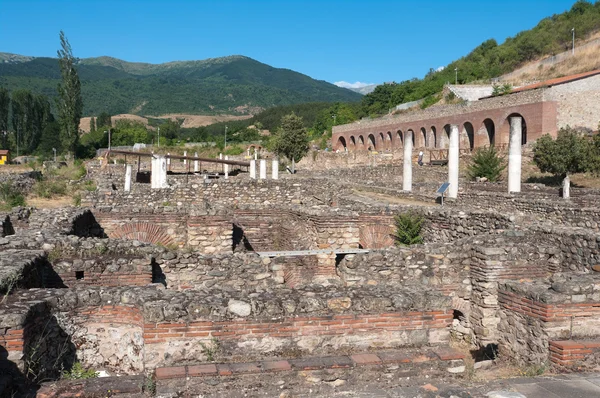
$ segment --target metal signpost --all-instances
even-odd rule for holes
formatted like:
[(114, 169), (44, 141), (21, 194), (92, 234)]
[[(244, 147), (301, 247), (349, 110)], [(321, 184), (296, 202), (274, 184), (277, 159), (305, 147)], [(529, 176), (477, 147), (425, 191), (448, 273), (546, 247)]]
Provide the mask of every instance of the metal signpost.
[(448, 182), (444, 182), (437, 191), (436, 193), (441, 194), (441, 204), (443, 207), (444, 201), (444, 194), (448, 189), (450, 185), (450, 183)]

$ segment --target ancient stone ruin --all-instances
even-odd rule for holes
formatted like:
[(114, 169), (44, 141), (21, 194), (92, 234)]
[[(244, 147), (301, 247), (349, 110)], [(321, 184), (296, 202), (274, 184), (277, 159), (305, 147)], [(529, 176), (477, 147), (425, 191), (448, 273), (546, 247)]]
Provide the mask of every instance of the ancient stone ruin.
[[(325, 372), (315, 393), (351, 377), (368, 377), (376, 365), (397, 379), (415, 371), (457, 380), (465, 377), (467, 353), (456, 348), (457, 342), (469, 347), (475, 357), (500, 355), (522, 365), (548, 365), (562, 370), (600, 365), (600, 274), (592, 270), (600, 264), (600, 191), (574, 187), (569, 201), (559, 197), (557, 189), (522, 183), (520, 193), (509, 193), (506, 184), (460, 182), (455, 199), (439, 206), (434, 189), (448, 176), (446, 169), (413, 168), (411, 191), (402, 190), (402, 162), (378, 157), (379, 163), (360, 168), (338, 168), (256, 180), (233, 165), (226, 180), (222, 169), (211, 174), (187, 172), (188, 165), (174, 161), (158, 189), (143, 175), (156, 166), (142, 160), (137, 173), (125, 165), (89, 164), (89, 174), (99, 188), (82, 199), (82, 207), (51, 210), (17, 209), (1, 215), (0, 262), (0, 331), (1, 389), (9, 395), (74, 396), (79, 393), (145, 393), (168, 397), (191, 391), (198, 394), (232, 389), (228, 377), (287, 377), (292, 371)], [(394, 245), (394, 216), (408, 211), (424, 216), (423, 244), (404, 247)], [(53, 382), (77, 363), (108, 376), (77, 383)]]

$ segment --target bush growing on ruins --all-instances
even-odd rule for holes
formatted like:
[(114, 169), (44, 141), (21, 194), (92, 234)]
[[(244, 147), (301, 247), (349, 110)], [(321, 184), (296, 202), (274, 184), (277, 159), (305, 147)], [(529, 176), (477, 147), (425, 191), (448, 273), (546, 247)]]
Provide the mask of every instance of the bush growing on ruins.
[(534, 155), (533, 159), (538, 168), (543, 172), (547, 172), (564, 179), (570, 174), (588, 171), (593, 171), (590, 160), (594, 155), (592, 146), (586, 138), (567, 127), (561, 129), (555, 141), (551, 136), (545, 135), (538, 139), (535, 144), (533, 150)]
[(98, 377), (98, 372), (92, 369), (85, 369), (80, 362), (75, 362), (70, 371), (66, 371), (62, 373), (62, 377), (69, 380), (86, 379), (94, 378)]
[(309, 147), (309, 139), (307, 131), (303, 124), (301, 117), (292, 112), (282, 118), (280, 128), (275, 135), (271, 144), (273, 152), (281, 156), (282, 155), (291, 161), (292, 160), (298, 162), (307, 154)]
[(421, 235), (422, 226), (424, 222), (424, 216), (411, 212), (407, 212), (394, 216), (396, 230), (393, 235), (396, 245), (402, 245), (406, 246), (423, 243), (423, 238)]
[(9, 209), (20, 206), (25, 206), (25, 198), (23, 194), (15, 187), (9, 182), (0, 184), (0, 208), (4, 208)]
[(58, 195), (60, 196), (65, 195), (67, 191), (67, 187), (65, 181), (59, 181), (44, 180), (36, 182), (34, 189), (37, 196), (39, 197), (48, 199)]
[(506, 167), (505, 159), (499, 156), (493, 145), (488, 148), (479, 148), (475, 153), (473, 157), (472, 162), (468, 167), (467, 173), (470, 179), (474, 179), (478, 177), (484, 177), (493, 182), (497, 181), (500, 177), (502, 172)]
[(505, 83), (507, 84), (499, 85), (493, 85), (492, 97), (493, 96), (500, 96), (511, 93), (512, 89), (512, 85), (509, 83)]

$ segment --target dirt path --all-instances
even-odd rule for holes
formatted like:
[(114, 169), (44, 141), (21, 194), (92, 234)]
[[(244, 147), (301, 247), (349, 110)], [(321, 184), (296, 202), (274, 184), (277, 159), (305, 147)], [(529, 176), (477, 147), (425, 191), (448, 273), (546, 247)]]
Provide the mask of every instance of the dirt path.
[(354, 190), (354, 195), (360, 197), (372, 200), (373, 201), (378, 202), (384, 205), (390, 204), (407, 205), (427, 207), (432, 207), (437, 205), (433, 202), (428, 202), (422, 201), (415, 199), (405, 198), (379, 193), (366, 191)]

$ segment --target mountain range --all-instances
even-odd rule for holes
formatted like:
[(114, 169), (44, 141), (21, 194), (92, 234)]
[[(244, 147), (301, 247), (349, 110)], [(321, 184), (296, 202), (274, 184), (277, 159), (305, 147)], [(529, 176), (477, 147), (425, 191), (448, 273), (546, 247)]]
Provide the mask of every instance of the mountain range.
[[(276, 68), (244, 56), (235, 55), (196, 61), (179, 61), (157, 64), (129, 62), (107, 56), (79, 59), (77, 66), (82, 86), (84, 105), (84, 115), (97, 115), (102, 112), (113, 114), (128, 113), (144, 115), (158, 115), (170, 113), (210, 114), (243, 114), (254, 113), (273, 106), (312, 102), (335, 102), (360, 101), (363, 95), (327, 82), (313, 79), (308, 76), (288, 69)], [(55, 98), (60, 77), (57, 58), (33, 57), (0, 52), (0, 86), (12, 90), (24, 88)]]

